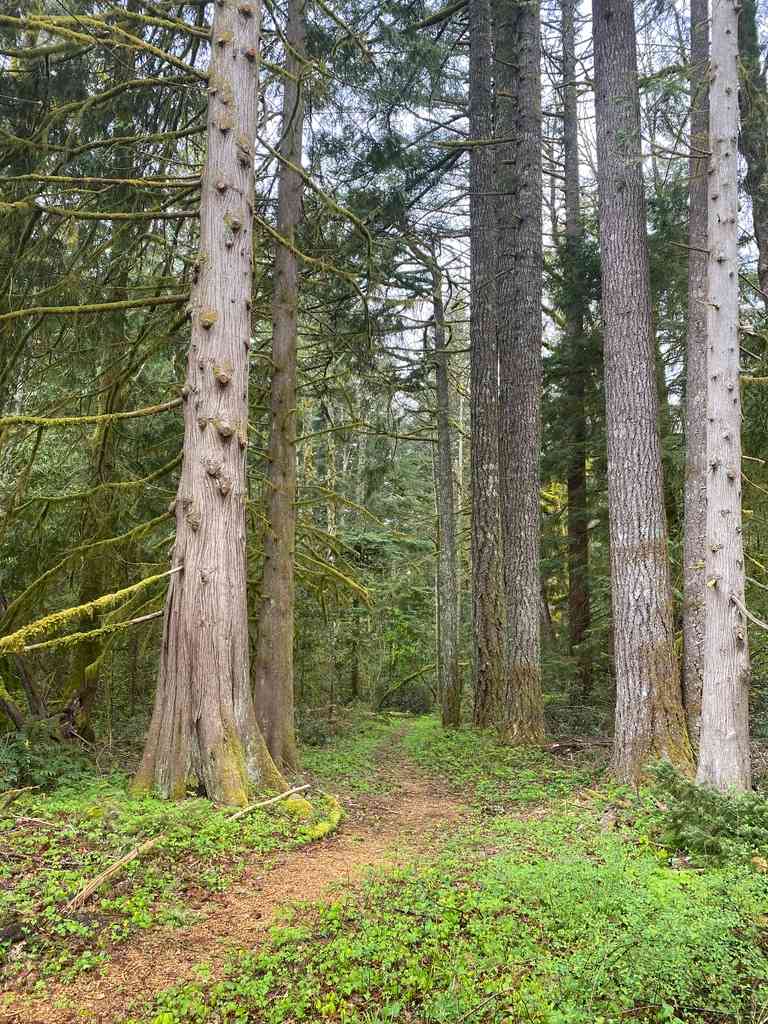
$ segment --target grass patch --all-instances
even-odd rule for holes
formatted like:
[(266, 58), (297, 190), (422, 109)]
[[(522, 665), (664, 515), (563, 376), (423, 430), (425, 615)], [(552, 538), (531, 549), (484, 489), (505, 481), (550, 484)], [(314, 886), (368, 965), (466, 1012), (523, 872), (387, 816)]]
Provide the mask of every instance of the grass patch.
[(409, 755), (417, 764), (461, 789), (467, 798), (488, 810), (502, 811), (510, 805), (539, 803), (551, 798), (566, 796), (581, 786), (592, 784), (602, 769), (602, 761), (591, 754), (582, 755), (577, 759), (558, 758), (538, 748), (514, 747), (500, 743), (493, 733), (467, 730), (444, 730), (434, 717), (423, 717), (415, 721), (404, 738), (404, 746)]
[[(174, 803), (150, 797), (136, 799), (127, 795), (128, 778), (84, 773), (47, 794), (23, 794), (0, 814), (0, 964), (6, 980), (34, 965), (38, 977), (58, 973), (68, 977), (106, 962), (111, 946), (126, 939), (133, 931), (163, 924), (186, 924), (195, 917), (194, 905), (205, 902), (207, 894), (222, 890), (242, 869), (248, 854), (267, 854), (321, 837), (337, 824), (341, 813), (337, 802), (323, 796), (314, 798), (307, 812), (299, 816), (280, 804), (250, 813), (236, 821), (203, 798)], [(80, 910), (65, 916), (64, 905), (96, 876), (143, 841), (161, 835), (161, 841), (141, 859), (133, 861), (98, 891)]]
[(144, 1020), (154, 1024), (337, 1021), (349, 1024), (383, 1024), (387, 1022), (535, 1022), (539, 1024), (606, 1024), (628, 1020), (671, 1022), (757, 1021), (768, 977), (764, 912), (768, 890), (766, 878), (739, 867), (696, 872), (673, 870), (624, 832), (603, 832), (595, 810), (581, 806), (532, 821), (498, 817), (465, 834), (431, 864), (384, 875), (340, 901), (300, 913), (273, 934), (269, 948), (234, 958), (224, 981), (189, 984), (164, 994)]

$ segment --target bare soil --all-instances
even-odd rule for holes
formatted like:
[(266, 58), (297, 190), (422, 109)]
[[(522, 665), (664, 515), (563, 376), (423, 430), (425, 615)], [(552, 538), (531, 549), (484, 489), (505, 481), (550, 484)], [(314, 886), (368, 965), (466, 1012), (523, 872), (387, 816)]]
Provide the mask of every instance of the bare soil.
[(0, 1006), (0, 1024), (119, 1024), (161, 990), (193, 976), (196, 965), (206, 964), (214, 978), (220, 975), (231, 951), (257, 947), (282, 907), (329, 897), (337, 887), (359, 881), (368, 869), (411, 860), (433, 844), (439, 831), (459, 821), (469, 810), (438, 781), (425, 775), (404, 757), (398, 743), (382, 755), (378, 775), (392, 787), (386, 794), (359, 796), (344, 804), (349, 810), (338, 831), (319, 843), (280, 855), (267, 866), (262, 857), (254, 856), (241, 876), (224, 893), (208, 895), (194, 924), (179, 928), (161, 928), (138, 934), (115, 950), (103, 973), (84, 974), (69, 984), (51, 983), (45, 997), (15, 996), (13, 1002)]

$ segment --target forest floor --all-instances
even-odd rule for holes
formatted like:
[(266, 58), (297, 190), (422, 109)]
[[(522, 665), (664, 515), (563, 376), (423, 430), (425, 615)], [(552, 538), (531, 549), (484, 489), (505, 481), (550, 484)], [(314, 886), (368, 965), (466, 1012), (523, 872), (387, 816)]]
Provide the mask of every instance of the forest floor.
[[(251, 854), (234, 882), (221, 892), (209, 892), (196, 902), (197, 921), (188, 927), (161, 927), (138, 932), (131, 940), (115, 948), (108, 963), (98, 972), (82, 973), (67, 982), (51, 980), (40, 997), (18, 995), (0, 1009), (1, 1024), (67, 1024), (80, 1021), (107, 1022), (124, 1021), (137, 1002), (144, 1004), (163, 988), (194, 978), (203, 964), (207, 979), (218, 978), (232, 950), (257, 946), (282, 910), (319, 898), (340, 884), (353, 884), (367, 869), (387, 864), (394, 868), (427, 851), (436, 840), (435, 831), (456, 824), (469, 810), (446, 785), (415, 766), (403, 753), (402, 739), (407, 727), (399, 724), (378, 747), (368, 773), (349, 784), (349, 765), (342, 760), (339, 772), (348, 784), (335, 787), (345, 807), (345, 816), (337, 831), (311, 844), (278, 855), (265, 865), (263, 854)], [(322, 757), (314, 757), (315, 763), (324, 768)]]
[[(101, 943), (100, 960), (56, 960), (44, 943), (23, 971), (8, 975), (9, 991), (0, 1008), (2, 1024), (65, 1024), (90, 1021), (117, 1024), (292, 1024), (296, 1022), (492, 1024), (610, 1024), (626, 1021), (767, 1024), (768, 1001), (768, 863), (754, 857), (698, 860), (666, 847), (659, 820), (669, 807), (659, 792), (632, 793), (612, 786), (603, 778), (603, 747), (580, 743), (554, 745), (550, 750), (516, 750), (499, 746), (492, 737), (467, 731), (444, 733), (433, 719), (358, 719), (356, 732), (304, 752), (304, 765), (316, 788), (335, 792), (346, 812), (335, 832), (310, 842), (312, 829), (297, 834), (284, 810), (257, 811), (251, 847), (232, 863), (216, 887), (175, 886), (177, 919), (158, 913), (114, 942)], [(189, 852), (183, 841), (184, 857), (158, 865), (179, 872)], [(168, 906), (170, 897), (154, 888), (154, 908)], [(99, 902), (100, 913), (116, 912), (106, 892)], [(122, 898), (142, 887), (137, 873)]]

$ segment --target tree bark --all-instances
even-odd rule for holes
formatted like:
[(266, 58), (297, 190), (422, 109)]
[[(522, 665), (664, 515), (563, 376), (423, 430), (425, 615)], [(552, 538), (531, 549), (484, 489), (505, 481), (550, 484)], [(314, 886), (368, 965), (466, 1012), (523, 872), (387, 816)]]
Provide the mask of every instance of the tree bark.
[(431, 271), (432, 275), (434, 330), (434, 353), (437, 405), (436, 425), (437, 431), (435, 474), (438, 523), (437, 595), (438, 681), (442, 723), (444, 727), (458, 727), (461, 722), (461, 676), (459, 664), (459, 585), (456, 530), (453, 453), (453, 433), (450, 421), (449, 358), (447, 351), (442, 277), (433, 249)]
[(748, 707), (750, 667), (744, 606), (744, 562), (741, 503), (741, 405), (739, 376), (738, 177), (738, 3), (734, 0), (719, 0), (713, 5), (711, 64), (709, 85), (711, 163), (709, 170), (706, 383), (706, 434), (707, 492), (705, 566), (705, 624), (700, 750), (697, 780), (721, 790), (750, 788), (750, 761)]
[(691, 0), (691, 29), (689, 203), (688, 298), (686, 395), (686, 464), (684, 497), (683, 606), (683, 694), (689, 734), (692, 744), (697, 748), (700, 729), (704, 632), (704, 556), (706, 532), (706, 404), (707, 288), (707, 238), (709, 119), (708, 81), (709, 63), (709, 0)]
[(768, 308), (768, 92), (757, 27), (757, 0), (743, 0), (738, 22), (740, 81), (739, 102), (741, 113), (741, 127), (739, 145), (747, 165), (747, 172), (744, 184), (751, 200), (755, 240), (758, 247), (758, 280), (764, 302)]
[(492, 39), (490, 0), (470, 0), (470, 133), (475, 142), (470, 151), (470, 211), (471, 305), (470, 328), (472, 530), (471, 535), (473, 620), (474, 724), (481, 727), (499, 722), (504, 678), (504, 603), (502, 577), (499, 488), (498, 363), (495, 316), (495, 243), (494, 162), (492, 146), (483, 143), (493, 138)]
[(295, 592), (294, 565), (297, 477), (296, 456), (298, 261), (295, 252), (295, 236), (302, 217), (303, 180), (298, 170), (302, 157), (302, 139), (304, 119), (301, 77), (305, 47), (304, 1), (289, 0), (286, 39), (286, 77), (284, 81), (280, 153), (283, 158), (279, 170), (277, 231), (287, 244), (277, 243), (274, 267), (271, 406), (271, 429), (268, 456), (267, 512), (268, 526), (265, 537), (260, 616), (254, 674), (255, 699), (260, 725), (273, 760), (284, 769), (294, 770), (299, 766), (294, 724), (294, 674), (293, 659)]
[(587, 490), (586, 352), (584, 334), (584, 284), (581, 271), (581, 249), (583, 242), (583, 227), (580, 209), (580, 189), (575, 41), (575, 21), (576, 0), (564, 0), (562, 11), (563, 77), (563, 145), (565, 184), (567, 303), (565, 311), (565, 339), (568, 350), (569, 375), (567, 401), (570, 429), (567, 475), (568, 517), (568, 594), (570, 655), (576, 659), (579, 690), (586, 697), (592, 690), (592, 655), (586, 640), (591, 621), (591, 606), (589, 582), (589, 544)]
[(191, 303), (192, 333), (184, 395), (184, 460), (175, 504), (176, 538), (172, 561), (184, 571), (172, 577), (166, 601), (158, 683), (154, 711), (141, 764), (133, 784), (138, 792), (155, 789), (167, 797), (183, 797), (191, 785), (223, 804), (247, 804), (251, 788), (278, 785), (280, 780), (257, 725), (250, 683), (247, 622), (245, 501), (248, 428), (248, 362), (252, 276), (253, 150), (257, 119), (260, 4), (255, 0), (239, 5), (215, 4), (212, 30), (206, 154), (201, 186), (200, 249)]
[(500, 725), (506, 738), (514, 742), (540, 742), (544, 734), (540, 640), (541, 584), (539, 566), (540, 537), (539, 464), (541, 441), (540, 409), (542, 381), (542, 151), (540, 66), (541, 54), (540, 15), (538, 2), (494, 0), (494, 18), (497, 137), (501, 140), (495, 148), (497, 204), (497, 330), (500, 376), (499, 431), (500, 494), (506, 616), (506, 674)]
[(680, 679), (675, 653), (658, 421), (659, 407), (656, 382), (642, 162), (633, 0), (595, 0), (593, 11), (600, 237), (602, 260), (602, 310), (604, 329), (609, 515), (617, 699), (613, 759), (613, 774), (622, 781), (635, 781), (649, 758), (663, 756), (689, 770), (691, 757), (682, 705)]

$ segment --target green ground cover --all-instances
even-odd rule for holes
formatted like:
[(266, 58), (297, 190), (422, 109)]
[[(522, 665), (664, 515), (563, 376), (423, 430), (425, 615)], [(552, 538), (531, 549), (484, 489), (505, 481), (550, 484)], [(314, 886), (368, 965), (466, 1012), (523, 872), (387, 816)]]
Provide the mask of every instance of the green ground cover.
[(687, 856), (668, 846), (671, 792), (655, 790), (634, 794), (599, 782), (599, 759), (585, 757), (570, 765), (548, 753), (506, 750), (487, 735), (443, 733), (432, 719), (420, 719), (405, 732), (404, 747), (420, 766), (449, 780), (479, 808), (427, 861), (379, 875), (331, 903), (293, 910), (264, 947), (233, 956), (224, 980), (189, 983), (162, 994), (141, 1021), (145, 1024), (292, 1024), (303, 1021), (337, 1021), (346, 1024), (383, 1024), (387, 1021), (504, 1024), (618, 1024), (623, 1021), (764, 1024), (768, 1017), (768, 879), (750, 863)]

